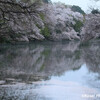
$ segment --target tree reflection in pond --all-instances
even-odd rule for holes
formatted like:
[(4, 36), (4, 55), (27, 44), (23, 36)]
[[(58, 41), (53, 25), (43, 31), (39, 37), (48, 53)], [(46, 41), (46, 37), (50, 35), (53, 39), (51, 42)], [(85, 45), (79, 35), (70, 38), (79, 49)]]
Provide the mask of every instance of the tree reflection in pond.
[[(61, 100), (60, 95), (61, 94), (64, 96), (61, 96), (63, 100), (65, 100), (66, 97), (64, 93), (63, 94), (59, 91), (65, 91), (66, 95), (70, 97), (73, 94), (72, 91), (75, 91), (76, 95), (73, 95), (79, 100), (83, 100), (82, 98), (80, 99), (77, 97), (81, 94), (85, 92), (81, 92), (83, 91), (90, 90), (87, 92), (95, 93), (99, 93), (96, 91), (100, 90), (100, 86), (99, 88), (100, 82), (100, 48), (99, 41), (93, 41), (87, 44), (90, 44), (85, 46), (83, 46), (78, 42), (60, 42), (62, 43), (56, 42), (54, 43), (50, 42), (34, 43), (27, 45), (28, 44), (16, 45), (8, 45), (0, 46), (0, 100), (57, 100)], [(78, 80), (77, 76), (75, 75), (77, 75), (83, 80), (81, 85), (75, 83), (75, 78)], [(53, 89), (53, 88), (57, 90), (58, 89), (57, 93), (58, 93), (56, 97), (56, 94), (56, 93), (49, 91), (49, 90)], [(82, 67), (85, 63), (86, 65), (86, 71), (81, 72), (83, 71)], [(70, 80), (73, 74), (73, 78), (72, 82), (69, 82), (68, 78)], [(63, 81), (65, 82), (60, 81), (63, 75), (64, 80)], [(83, 86), (82, 83), (84, 80), (85, 84)], [(72, 98), (68, 100), (73, 100), (76, 98)], [(47, 93), (47, 96), (43, 95)], [(55, 93), (55, 97), (50, 95), (54, 95)], [(90, 97), (88, 100), (92, 100)], [(57, 79), (59, 80), (54, 80), (52, 79)], [(88, 86), (86, 87), (84, 89), (84, 86)], [(85, 76), (85, 79), (82, 77)], [(75, 86), (76, 87), (78, 88), (76, 90)], [(58, 95), (59, 99), (57, 97)], [(87, 72), (89, 73), (84, 73)], [(57, 77), (59, 78), (54, 78)]]

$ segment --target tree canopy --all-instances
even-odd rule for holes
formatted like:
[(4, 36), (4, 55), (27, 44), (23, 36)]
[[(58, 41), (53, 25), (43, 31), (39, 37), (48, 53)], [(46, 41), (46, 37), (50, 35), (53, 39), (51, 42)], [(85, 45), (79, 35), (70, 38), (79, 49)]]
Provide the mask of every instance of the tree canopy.
[(73, 10), (71, 11), (82, 13), (80, 14), (85, 14), (85, 13), (79, 6), (73, 5), (71, 9)]
[(41, 0), (46, 3), (50, 3), (52, 1), (50, 0)]
[(94, 9), (90, 12), (93, 14), (100, 14), (100, 11), (98, 9)]

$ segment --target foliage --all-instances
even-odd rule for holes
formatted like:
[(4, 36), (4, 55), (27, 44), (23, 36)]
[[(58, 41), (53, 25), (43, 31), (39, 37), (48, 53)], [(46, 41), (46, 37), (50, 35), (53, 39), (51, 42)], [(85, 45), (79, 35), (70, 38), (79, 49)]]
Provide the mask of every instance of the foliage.
[(44, 21), (45, 17), (43, 13), (40, 13), (39, 15), (42, 20)]
[(2, 36), (1, 38), (0, 36), (0, 43), (10, 43), (9, 37), (7, 38)]
[(71, 9), (73, 10), (71, 11), (82, 13), (80, 14), (85, 14), (85, 12), (78, 6), (73, 5)]
[(83, 27), (83, 22), (79, 21), (81, 20), (76, 20), (74, 19), (76, 23), (77, 24), (72, 25), (74, 24), (71, 25), (74, 29), (76, 32), (80, 32), (82, 25)]
[(0, 19), (0, 27), (1, 29), (4, 24), (5, 26), (5, 21), (2, 19)]
[(52, 1), (50, 0), (41, 0), (46, 3), (50, 3)]
[(56, 32), (57, 34), (61, 34), (62, 32), (60, 29), (56, 29)]
[(46, 37), (48, 38), (50, 35), (50, 31), (48, 27), (49, 26), (45, 26), (43, 29), (42, 28), (40, 33)]
[(90, 12), (93, 14), (100, 14), (100, 11), (98, 9), (94, 9)]
[(5, 21), (0, 19), (0, 24), (5, 23), (3, 22)]
[(40, 28), (39, 24), (36, 24), (36, 25), (40, 30), (41, 26)]

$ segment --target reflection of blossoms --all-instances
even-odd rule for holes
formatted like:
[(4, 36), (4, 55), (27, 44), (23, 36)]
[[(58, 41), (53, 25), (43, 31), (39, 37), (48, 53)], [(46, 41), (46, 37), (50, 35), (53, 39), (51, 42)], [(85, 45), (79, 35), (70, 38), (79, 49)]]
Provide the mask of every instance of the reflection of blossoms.
[(85, 62), (87, 67), (89, 71), (90, 76), (87, 78), (90, 80), (86, 80), (89, 82), (87, 83), (96, 88), (100, 88), (100, 84), (99, 86), (100, 82), (100, 47), (99, 42), (95, 42), (89, 47), (84, 49), (83, 52), (83, 56), (84, 62)]
[[(52, 44), (52, 46), (50, 42), (50, 46), (48, 45), (38, 45), (34, 46), (33, 44), (30, 46), (24, 46), (16, 48), (12, 46), (11, 48), (5, 48), (5, 52), (1, 54), (2, 56), (0, 58), (0, 63), (2, 67), (1, 66), (0, 71), (2, 72), (1, 74), (0, 72), (1, 76), (5, 76), (0, 78), (2, 79), (11, 77), (14, 78), (19, 78), (19, 76), (23, 80), (27, 79), (28, 80), (41, 80), (42, 78), (45, 79), (49, 79), (49, 76), (55, 75), (59, 75), (63, 74), (66, 70), (70, 70), (74, 69), (74, 70), (80, 67), (83, 63), (81, 57), (80, 59), (81, 52), (78, 46), (81, 43), (77, 43), (71, 42), (72, 43), (62, 44)], [(3, 75), (4, 74), (6, 75)]]
[(92, 46), (88, 48), (83, 50), (83, 56), (87, 66), (89, 70), (93, 72), (98, 73), (100, 72), (100, 46), (97, 44), (96, 44), (92, 45)]
[[(38, 94), (40, 93), (39, 89), (43, 86), (45, 87), (41, 89), (47, 89), (47, 85), (52, 86), (53, 83), (54, 87), (58, 84), (59, 86), (59, 82), (57, 81), (55, 81), (56, 84), (54, 85), (54, 79), (52, 84), (48, 83), (48, 81), (43, 82), (42, 80), (50, 80), (51, 78), (51, 76), (59, 76), (68, 71), (73, 71), (77, 70), (85, 63), (90, 73), (88, 73), (88, 77), (85, 77), (85, 80), (87, 80), (87, 84), (90, 86), (97, 88), (99, 91), (100, 78), (99, 80), (100, 75), (99, 72), (100, 58), (99, 54), (100, 54), (99, 46), (99, 42), (96, 42), (87, 46), (81, 46), (79, 42), (77, 43), (73, 42), (67, 43), (52, 43), (54, 44), (48, 42), (43, 44), (27, 45), (4, 47), (0, 48), (1, 51), (4, 51), (2, 52), (0, 52), (0, 65), (3, 67), (0, 67), (0, 77), (1, 75), (0, 79), (3, 85), (0, 86), (0, 100), (8, 100), (8, 98), (12, 99), (21, 100), (26, 100), (24, 99), (32, 100), (38, 98), (41, 100), (52, 100), (49, 98), (44, 97)], [(97, 93), (98, 91), (95, 92), (93, 88), (85, 88), (81, 86), (81, 91), (83, 88), (82, 94), (83, 92), (88, 93)], [(68, 83), (66, 82), (67, 85), (64, 84), (64, 90), (66, 85), (67, 87)], [(72, 88), (76, 89), (76, 87), (74, 85)], [(88, 98), (88, 100), (91, 100), (91, 98)], [(95, 98), (98, 100), (99, 100), (99, 98)], [(47, 91), (43, 93), (47, 93)], [(59, 87), (58, 85), (57, 89)], [(9, 86), (7, 85), (10, 84)], [(3, 88), (1, 87), (4, 86)], [(37, 91), (38, 88), (38, 93)], [(33, 93), (32, 91), (33, 89)]]

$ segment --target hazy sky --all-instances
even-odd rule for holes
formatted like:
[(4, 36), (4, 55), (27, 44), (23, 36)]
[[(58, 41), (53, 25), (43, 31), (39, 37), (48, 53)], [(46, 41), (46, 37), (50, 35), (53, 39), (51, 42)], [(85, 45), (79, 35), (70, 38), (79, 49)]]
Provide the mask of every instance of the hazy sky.
[(89, 7), (91, 6), (96, 7), (97, 5), (100, 9), (100, 2), (97, 3), (92, 0), (52, 0), (52, 2), (58, 2), (59, 1), (65, 3), (65, 4), (76, 5), (80, 6), (84, 11), (88, 11)]

